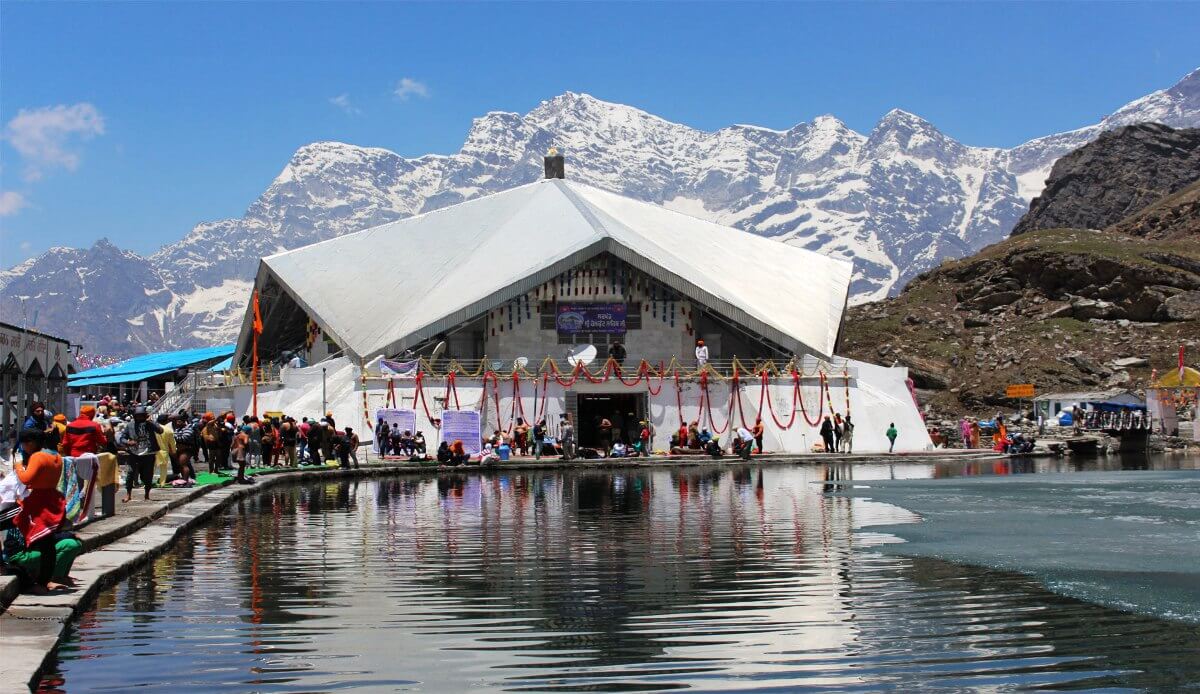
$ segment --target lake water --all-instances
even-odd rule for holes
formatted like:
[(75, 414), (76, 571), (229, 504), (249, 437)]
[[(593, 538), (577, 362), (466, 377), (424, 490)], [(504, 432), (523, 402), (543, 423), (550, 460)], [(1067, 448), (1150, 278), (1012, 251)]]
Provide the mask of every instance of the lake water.
[[(949, 486), (1070, 475), (1193, 475), (1196, 459), (1130, 459), (1007, 461), (979, 463), (770, 466), (742, 465), (602, 471), (521, 472), (327, 483), (273, 489), (239, 504), (180, 540), (174, 550), (106, 592), (82, 615), (54, 656), (41, 691), (432, 691), (862, 690), (1076, 688), (1173, 689), (1200, 682), (1200, 626), (1101, 606), (1049, 591), (1033, 576), (897, 553), (896, 532), (920, 518), (896, 503), (867, 498), (887, 485), (936, 485), (889, 480), (946, 478)], [(825, 493), (850, 479), (878, 487), (849, 496)]]

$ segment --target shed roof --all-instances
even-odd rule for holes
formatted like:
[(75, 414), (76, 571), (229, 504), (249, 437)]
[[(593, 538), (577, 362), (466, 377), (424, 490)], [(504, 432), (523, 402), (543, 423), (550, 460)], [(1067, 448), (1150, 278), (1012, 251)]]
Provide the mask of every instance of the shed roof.
[(207, 347), (169, 352), (147, 354), (131, 358), (113, 365), (83, 371), (69, 376), (68, 387), (137, 382), (184, 367), (232, 355), (236, 346), (231, 344), (213, 347)]

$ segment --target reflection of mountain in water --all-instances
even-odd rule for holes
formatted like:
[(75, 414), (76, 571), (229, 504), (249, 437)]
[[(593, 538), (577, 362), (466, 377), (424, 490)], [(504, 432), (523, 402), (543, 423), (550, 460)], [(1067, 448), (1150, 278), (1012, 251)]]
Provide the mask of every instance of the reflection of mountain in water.
[(1036, 685), (1074, 682), (1155, 687), (1200, 676), (1200, 668), (1178, 645), (1199, 642), (1197, 630), (1109, 610), (1049, 594), (1027, 579), (928, 560), (910, 560), (862, 548), (856, 527), (915, 519), (896, 506), (822, 494), (824, 486), (855, 478), (930, 475), (932, 468), (914, 466), (762, 468), (733, 464), (690, 468), (465, 475), (334, 483), (268, 491), (220, 516), (126, 585), (106, 592), (61, 653), (60, 669), (73, 690), (113, 685), (106, 677), (119, 672), (121, 688), (183, 680), (214, 689), (328, 689), (331, 682), (393, 690), (416, 681), (441, 692), (474, 688), (588, 689), (721, 688), (735, 681), (779, 689), (861, 687)]

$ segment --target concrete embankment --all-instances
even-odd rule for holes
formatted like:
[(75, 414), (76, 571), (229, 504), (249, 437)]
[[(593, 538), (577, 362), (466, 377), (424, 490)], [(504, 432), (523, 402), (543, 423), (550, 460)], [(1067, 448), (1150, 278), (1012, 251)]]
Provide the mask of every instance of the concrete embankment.
[[(146, 562), (168, 551), (181, 535), (199, 525), (238, 500), (275, 486), (318, 480), (388, 476), (400, 474), (432, 475), (568, 469), (615, 469), (673, 467), (742, 463), (737, 458), (677, 457), (575, 461), (518, 459), (496, 467), (471, 466), (450, 468), (406, 463), (375, 463), (351, 470), (332, 468), (287, 469), (259, 475), (255, 485), (235, 485), (228, 482), (185, 490), (157, 491), (153, 494), (162, 500), (135, 503), (117, 515), (82, 527), (78, 533), (86, 548), (71, 571), (78, 584), (71, 592), (47, 596), (17, 595), (15, 577), (0, 577), (0, 595), (7, 607), (0, 616), (0, 637), (4, 643), (4, 657), (0, 659), (0, 692), (26, 692), (33, 686), (70, 621), (88, 606), (99, 592), (125, 577)], [(897, 460), (913, 463), (996, 458), (992, 452), (959, 450), (917, 455), (890, 456), (860, 455), (756, 456), (751, 462), (762, 465), (847, 464)]]

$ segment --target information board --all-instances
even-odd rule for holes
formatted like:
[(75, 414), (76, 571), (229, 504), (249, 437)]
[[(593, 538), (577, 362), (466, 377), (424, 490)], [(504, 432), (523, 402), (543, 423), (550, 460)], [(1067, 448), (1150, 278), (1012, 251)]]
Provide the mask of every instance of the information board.
[(388, 424), (393, 431), (398, 428), (400, 432), (408, 431), (415, 434), (416, 428), (416, 411), (412, 409), (386, 408), (376, 410), (375, 423), (377, 430), (381, 421)]
[(626, 303), (598, 303), (566, 302), (557, 304), (556, 326), (557, 332), (561, 334), (591, 333), (624, 334), (626, 330)]
[(1035, 390), (1033, 384), (1010, 384), (1006, 390), (1006, 397), (1014, 399), (1026, 399), (1034, 397)]
[(481, 449), (481, 427), (480, 414), (472, 410), (443, 410), (442, 415), (442, 426), (440, 432), (440, 440), (450, 443), (460, 439), (463, 443), (465, 452), (469, 454), (478, 454)]

